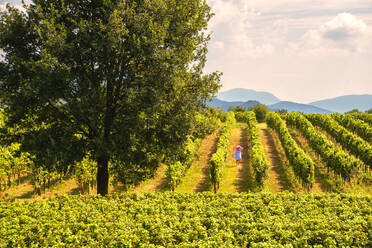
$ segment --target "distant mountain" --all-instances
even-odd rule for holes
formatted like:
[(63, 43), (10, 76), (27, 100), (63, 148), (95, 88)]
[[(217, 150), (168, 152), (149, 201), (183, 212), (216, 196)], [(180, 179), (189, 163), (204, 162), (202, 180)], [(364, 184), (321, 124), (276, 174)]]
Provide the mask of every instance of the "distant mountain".
[(256, 101), (245, 101), (247, 102), (239, 101), (232, 102), (224, 101), (220, 100), (216, 98), (214, 98), (211, 102), (207, 102), (207, 105), (211, 107), (220, 108), (222, 108), (223, 112), (227, 112), (229, 107), (232, 106), (236, 107), (237, 106), (242, 106), (246, 108), (249, 108), (256, 104), (260, 104), (260, 102)]
[(281, 101), (281, 102), (274, 104), (268, 106), (270, 110), (270, 111), (274, 111), (282, 109), (286, 109), (289, 112), (293, 112), (312, 113), (318, 113), (329, 114), (332, 112), (331, 111), (307, 104), (301, 104), (293, 102), (285, 101)]
[(217, 98), (224, 101), (232, 102), (236, 101), (245, 102), (253, 100), (253, 101), (257, 101), (263, 104), (267, 105), (274, 104), (280, 101), (279, 99), (272, 94), (268, 92), (261, 92), (248, 89), (239, 88), (235, 88), (227, 91), (218, 93)]
[[(275, 111), (283, 109), (285, 109), (289, 112), (295, 111), (293, 112), (314, 113), (326, 113), (328, 114), (332, 112), (330, 111), (313, 106), (306, 104), (301, 104), (293, 102), (283, 101), (280, 102), (275, 104), (269, 105), (268, 106), (270, 110), (271, 111)], [(216, 98), (215, 98), (210, 102), (206, 105), (217, 108), (222, 108), (223, 112), (227, 112), (229, 107), (232, 106), (236, 107), (237, 106), (242, 106), (246, 108), (249, 108), (256, 104), (260, 104), (260, 102), (256, 101), (251, 101), (243, 102), (239, 101), (229, 102), (220, 100)]]
[(328, 109), (335, 112), (343, 113), (349, 111), (353, 109), (357, 109), (360, 111), (365, 111), (372, 108), (372, 95), (365, 94), (363, 95), (347, 95), (334, 98), (317, 101), (309, 103), (309, 104), (322, 108)]

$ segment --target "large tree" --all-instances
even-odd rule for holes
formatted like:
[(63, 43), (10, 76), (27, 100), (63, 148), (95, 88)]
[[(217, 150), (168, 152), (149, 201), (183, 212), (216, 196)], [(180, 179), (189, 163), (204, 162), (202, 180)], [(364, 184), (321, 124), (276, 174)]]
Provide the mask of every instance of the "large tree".
[[(219, 73), (203, 74), (203, 69), (206, 61), (207, 43), (210, 37), (206, 30), (207, 24), (212, 15), (209, 7), (204, 0), (99, 0), (92, 1), (79, 0), (35, 0), (22, 12), (10, 7), (0, 16), (0, 46), (4, 57), (0, 63), (0, 82), (1, 100), (9, 117), (7, 125), (16, 124), (23, 129), (22, 148), (36, 154), (40, 161), (51, 161), (50, 152), (57, 152), (58, 164), (72, 163), (89, 154), (97, 161), (97, 193), (107, 195), (109, 174), (108, 165), (109, 161), (119, 161), (121, 165), (151, 166), (151, 161), (158, 161), (181, 147), (190, 133), (196, 113), (205, 107), (205, 102), (215, 94), (219, 87)], [(47, 159), (43, 159), (45, 149), (49, 151)]]

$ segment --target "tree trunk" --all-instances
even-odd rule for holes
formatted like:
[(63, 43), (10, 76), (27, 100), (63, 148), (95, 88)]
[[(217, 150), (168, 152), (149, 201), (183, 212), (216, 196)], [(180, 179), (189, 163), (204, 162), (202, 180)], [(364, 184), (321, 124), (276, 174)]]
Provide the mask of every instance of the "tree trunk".
[(21, 178), (21, 174), (19, 168), (18, 170), (18, 185), (20, 185), (21, 181), (20, 176)]
[(109, 180), (108, 167), (108, 156), (100, 156), (97, 160), (98, 169), (97, 170), (97, 194), (104, 196), (107, 194), (108, 194), (108, 184)]

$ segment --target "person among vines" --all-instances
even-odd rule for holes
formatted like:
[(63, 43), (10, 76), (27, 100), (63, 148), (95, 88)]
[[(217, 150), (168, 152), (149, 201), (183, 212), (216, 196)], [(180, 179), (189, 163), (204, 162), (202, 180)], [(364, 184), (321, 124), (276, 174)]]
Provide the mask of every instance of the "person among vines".
[(242, 156), (241, 152), (243, 149), (239, 144), (237, 147), (236, 145), (236, 150), (234, 154), (234, 157), (233, 157), (236, 161), (236, 165), (238, 165), (238, 164), (242, 158)]

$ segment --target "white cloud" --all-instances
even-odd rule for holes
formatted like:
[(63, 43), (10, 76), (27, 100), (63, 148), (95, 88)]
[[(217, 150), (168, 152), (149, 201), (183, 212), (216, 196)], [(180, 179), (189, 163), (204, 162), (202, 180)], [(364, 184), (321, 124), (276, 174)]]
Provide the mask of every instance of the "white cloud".
[(331, 20), (323, 24), (318, 28), (307, 31), (302, 37), (298, 44), (291, 43), (290, 45), (296, 52), (300, 52), (305, 55), (349, 55), (350, 53), (370, 51), (372, 47), (371, 39), (372, 37), (371, 29), (366, 25), (364, 21), (348, 13), (340, 13)]
[(246, 1), (249, 8), (254, 8), (258, 9), (262, 12), (275, 12), (277, 13), (282, 12), (302, 10), (313, 10), (326, 9), (330, 10), (333, 9), (356, 8), (371, 8), (371, 0), (342, 0), (344, 1), (336, 0), (311, 0), (313, 1), (305, 0), (274, 0), (276, 1), (270, 0), (250, 0)]
[(262, 39), (262, 33), (251, 33), (254, 29), (254, 21), (262, 15), (257, 9), (248, 7), (246, 1), (240, 0), (231, 1), (217, 0), (209, 0), (208, 2), (212, 8), (212, 12), (216, 14), (209, 23), (209, 28), (213, 33), (213, 39), (209, 48), (219, 49), (224, 48), (225, 54), (231, 57), (244, 57), (248, 56), (257, 57), (272, 53), (275, 49), (271, 42)]
[(319, 31), (324, 38), (330, 39), (338, 41), (339, 40), (344, 40), (348, 39), (357, 38), (366, 34), (367, 28), (366, 24), (361, 20), (358, 19), (354, 16), (348, 13), (342, 13), (330, 21), (321, 26)]
[(210, 28), (213, 33), (206, 68), (206, 73), (218, 70), (223, 72), (223, 90), (241, 87), (272, 92), (283, 100), (296, 101), (304, 103), (325, 98), (348, 94), (372, 94), (372, 83), (370, 75), (370, 61), (372, 61), (372, 4), (371, 0), (310, 0), (207, 0), (216, 16), (212, 20)]

